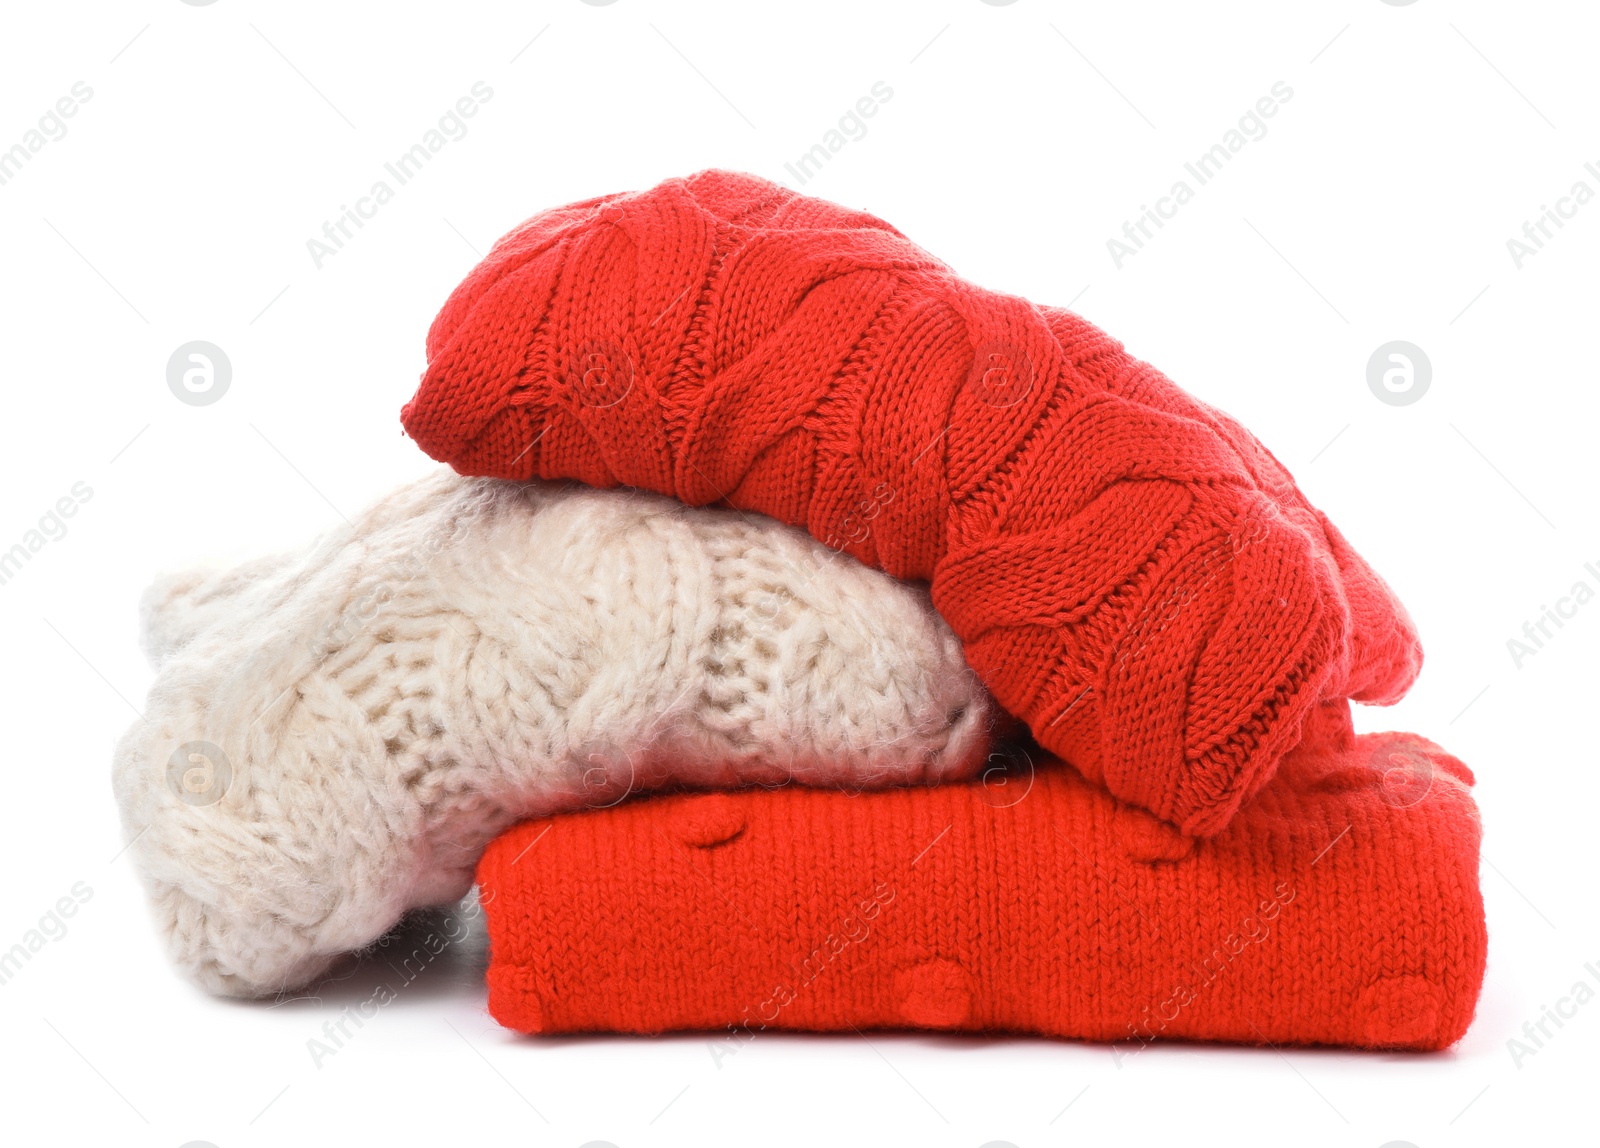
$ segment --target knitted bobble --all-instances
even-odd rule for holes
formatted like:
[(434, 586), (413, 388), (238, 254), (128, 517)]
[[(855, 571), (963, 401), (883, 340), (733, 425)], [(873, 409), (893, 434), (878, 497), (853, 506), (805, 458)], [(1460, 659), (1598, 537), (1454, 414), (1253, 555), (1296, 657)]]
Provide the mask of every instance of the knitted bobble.
[(1268, 779), (1318, 698), (1398, 699), (1421, 664), (1415, 630), (1391, 592), (1307, 502), (1278, 462), (1234, 421), (1191, 398), (1081, 318), (971, 285), (883, 221), (743, 174), (710, 172), (543, 213), (503, 239), (452, 295), (428, 335), (428, 369), (401, 420), (425, 452), (467, 474), (576, 479), (598, 487), (625, 485), (769, 514), (895, 576), (925, 580), (988, 688), (1044, 744), (1108, 790), (1193, 834), (1215, 834)]
[(1096, 790), (1057, 762), (1040, 763), (1021, 797), (982, 781), (857, 796), (802, 789), (658, 798), (603, 811), (568, 814), (515, 827), (487, 849), (477, 873), (490, 931), (489, 1010), (502, 1024), (528, 1033), (708, 1031), (727, 1055), (764, 1030), (916, 1029), (1023, 1033), (1111, 1042), (1120, 1059), (1166, 1039), (1440, 1050), (1459, 1040), (1471, 1021), (1483, 980), (1487, 937), (1478, 880), (1479, 823), (1466, 768), (1436, 745), (1409, 734), (1352, 735), (1344, 702), (1318, 708), (1314, 732), (1221, 835), (1199, 841)]

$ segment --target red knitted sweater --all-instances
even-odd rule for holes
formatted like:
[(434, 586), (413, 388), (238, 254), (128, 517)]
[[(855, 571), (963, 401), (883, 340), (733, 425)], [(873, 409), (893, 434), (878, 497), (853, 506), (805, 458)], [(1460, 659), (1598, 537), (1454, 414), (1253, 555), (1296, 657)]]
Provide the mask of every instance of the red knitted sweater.
[(428, 334), (428, 368), (402, 422), (426, 452), (467, 474), (575, 479), (599, 486), (627, 485), (770, 514), (897, 576), (925, 580), (976, 669), (1003, 706), (1026, 721), (1039, 741), (1116, 795), (1196, 834), (1215, 834), (1269, 777), (1319, 697), (1391, 703), (1411, 685), (1421, 652), (1405, 610), (1256, 440), (1077, 316), (973, 286), (880, 219), (742, 175), (710, 170), (642, 192), (606, 196), (542, 213), (503, 239), (451, 296)]
[(520, 825), (490, 845), (477, 873), (490, 931), (489, 1009), (501, 1023), (524, 1032), (721, 1030), (729, 1053), (764, 1029), (914, 1028), (1020, 1032), (1118, 1042), (1130, 1053), (1159, 1038), (1436, 1049), (1457, 1041), (1471, 1020), (1484, 973), (1486, 936), (1478, 882), (1479, 825), (1465, 766), (1430, 742), (1405, 733), (1352, 736), (1336, 702), (1326, 730), (1288, 755), (1278, 775), (1220, 836), (1196, 841), (1096, 790), (1057, 762), (1009, 775), (1005, 786), (978, 782), (854, 795), (802, 788), (655, 798)]

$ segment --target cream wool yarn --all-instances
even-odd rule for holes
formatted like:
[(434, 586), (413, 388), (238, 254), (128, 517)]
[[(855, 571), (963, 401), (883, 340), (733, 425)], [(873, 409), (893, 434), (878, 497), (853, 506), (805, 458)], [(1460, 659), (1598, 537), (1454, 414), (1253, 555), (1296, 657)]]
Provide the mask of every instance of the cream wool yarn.
[(158, 670), (143, 718), (115, 749), (114, 785), (126, 836), (175, 963), (211, 992), (254, 997), (304, 985), (325, 974), (339, 956), (372, 944), (412, 908), (448, 903), (467, 893), (481, 849), (512, 822), (565, 809), (603, 805), (666, 783), (713, 787), (787, 782), (856, 787), (941, 781), (975, 773), (987, 754), (995, 710), (924, 589), (879, 574), (772, 520), (728, 510), (688, 508), (652, 494), (461, 478), (443, 471), (402, 489), (305, 550), (218, 573), (169, 576), (144, 595), (144, 646)]

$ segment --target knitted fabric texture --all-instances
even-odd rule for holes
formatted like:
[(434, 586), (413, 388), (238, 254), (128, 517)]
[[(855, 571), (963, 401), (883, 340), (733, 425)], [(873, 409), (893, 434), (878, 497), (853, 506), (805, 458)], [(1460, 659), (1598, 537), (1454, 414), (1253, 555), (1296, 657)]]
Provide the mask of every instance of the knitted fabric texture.
[(486, 851), (477, 874), (490, 932), (489, 1009), (502, 1024), (524, 1032), (721, 1030), (718, 1048), (730, 1054), (763, 1029), (843, 1031), (872, 1028), (1015, 1032), (1115, 1042), (1128, 1054), (1159, 1038), (1421, 1049), (1450, 1046), (1468, 1027), (1483, 978), (1486, 936), (1478, 879), (1479, 822), (1465, 766), (1430, 742), (1406, 733), (1353, 736), (1344, 731), (1290, 753), (1276, 777), (1221, 835), (1199, 841), (1107, 796), (1058, 763), (1040, 765), (1026, 790), (978, 782), (850, 796), (806, 789), (663, 797), (518, 826)]
[(145, 644), (159, 668), (144, 714), (115, 750), (114, 782), (129, 851), (146, 882), (174, 962), (212, 992), (257, 996), (314, 981), (339, 955), (375, 942), (410, 908), (454, 902), (468, 891), (481, 848), (518, 819), (608, 802), (670, 781), (707, 787), (797, 781), (858, 787), (969, 777), (985, 760), (995, 709), (925, 592), (841, 557), (789, 526), (724, 510), (692, 510), (654, 495), (462, 479), (442, 469), (397, 492), (308, 549), (225, 572), (168, 577), (146, 593)]
[(1406, 691), (1420, 667), (1420, 648), (1406, 611), (1268, 452), (1235, 422), (1192, 398), (1078, 316), (970, 285), (882, 220), (744, 175), (711, 170), (643, 192), (604, 196), (542, 213), (506, 237), (451, 295), (427, 336), (428, 368), (402, 422), (425, 452), (467, 474), (577, 479), (599, 487), (623, 485), (764, 512), (895, 576), (931, 581), (934, 602), (963, 641), (967, 658), (1005, 708), (1026, 721), (1039, 741), (1116, 795), (1196, 834), (1217, 833), (1298, 739), (1304, 714), (1321, 697), (1391, 703)]

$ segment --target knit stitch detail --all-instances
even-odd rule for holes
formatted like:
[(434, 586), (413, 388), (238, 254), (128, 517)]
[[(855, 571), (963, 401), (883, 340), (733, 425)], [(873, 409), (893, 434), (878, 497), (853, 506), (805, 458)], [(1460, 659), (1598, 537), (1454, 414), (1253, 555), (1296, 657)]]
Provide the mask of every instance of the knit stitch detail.
[(1459, 1039), (1472, 1019), (1485, 970), (1486, 932), (1478, 879), (1479, 822), (1466, 766), (1431, 742), (1403, 732), (1353, 736), (1343, 702), (1318, 707), (1312, 735), (1285, 758), (1277, 775), (1220, 835), (1198, 840), (1096, 789), (1055, 761), (999, 787), (987, 780), (859, 795), (804, 789), (658, 797), (608, 810), (565, 814), (515, 827), (490, 846), (477, 871), (490, 931), (489, 1010), (503, 1024), (528, 1033), (709, 1031), (728, 1055), (765, 1030), (851, 1031), (873, 1028), (1022, 1033), (1113, 1042), (1119, 1060), (1166, 1039), (1440, 1050)]
[(143, 715), (116, 747), (113, 778), (131, 857), (146, 882), (174, 962), (212, 992), (263, 995), (316, 980), (338, 956), (375, 942), (411, 908), (450, 903), (467, 893), (481, 848), (514, 821), (558, 810), (608, 804), (663, 785), (728, 786), (797, 782), (858, 788), (968, 777), (984, 763), (996, 710), (922, 587), (901, 583), (830, 551), (801, 532), (760, 516), (686, 507), (655, 495), (461, 478), (440, 467), (304, 550), (225, 571), (168, 576), (145, 595), (145, 643), (159, 669)]
[(893, 576), (925, 580), (982, 680), (1043, 744), (1117, 795), (1197, 835), (1218, 833), (1294, 744), (1303, 715), (1321, 698), (1396, 701), (1421, 666), (1415, 628), (1390, 590), (1306, 500), (1279, 463), (1236, 422), (1192, 398), (1079, 316), (974, 286), (880, 219), (736, 173), (710, 171), (540, 214), (504, 238), (449, 298), (428, 334), (428, 369), (401, 420), (425, 452), (464, 473), (642, 487), (697, 505), (721, 503), (774, 516)]

